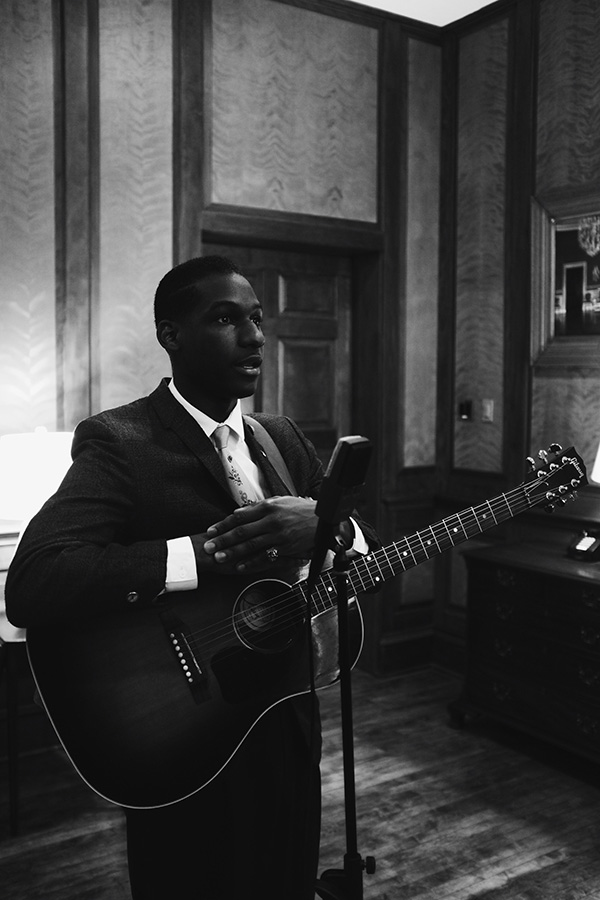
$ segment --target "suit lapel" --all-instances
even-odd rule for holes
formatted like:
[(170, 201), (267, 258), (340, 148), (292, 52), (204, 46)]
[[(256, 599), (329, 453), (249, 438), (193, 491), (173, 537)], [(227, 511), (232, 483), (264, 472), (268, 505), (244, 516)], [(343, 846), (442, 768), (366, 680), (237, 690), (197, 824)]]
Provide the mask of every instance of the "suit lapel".
[[(184, 408), (173, 396), (168, 387), (168, 379), (163, 379), (155, 391), (150, 395), (149, 399), (164, 427), (173, 430), (222, 488), (231, 504), (235, 506), (222, 465), (209, 438)], [(254, 461), (260, 468), (264, 476), (271, 495), (288, 495), (289, 491), (280, 478), (249, 427), (245, 424), (245, 438)]]
[(168, 387), (168, 380), (164, 378), (157, 389), (151, 394), (149, 399), (164, 427), (175, 432), (180, 439), (224, 490), (229, 501), (233, 504), (233, 499), (227, 483), (225, 472), (212, 443), (203, 430), (184, 408), (173, 396)]

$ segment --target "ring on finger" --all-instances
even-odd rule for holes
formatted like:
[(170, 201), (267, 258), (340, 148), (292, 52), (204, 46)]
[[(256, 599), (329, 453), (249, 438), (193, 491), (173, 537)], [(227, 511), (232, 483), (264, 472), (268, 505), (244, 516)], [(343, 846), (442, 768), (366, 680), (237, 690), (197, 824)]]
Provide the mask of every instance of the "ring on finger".
[(279, 553), (278, 555), (278, 550), (273, 547), (266, 550), (266, 554), (270, 562), (274, 562), (278, 559)]

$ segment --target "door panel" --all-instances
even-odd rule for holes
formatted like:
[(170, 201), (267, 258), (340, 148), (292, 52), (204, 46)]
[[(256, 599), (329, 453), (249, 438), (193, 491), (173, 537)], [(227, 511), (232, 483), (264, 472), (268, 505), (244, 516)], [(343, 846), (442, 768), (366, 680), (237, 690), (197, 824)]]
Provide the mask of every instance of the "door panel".
[(290, 416), (314, 444), (326, 464), (338, 438), (349, 431), (351, 394), (351, 263), (346, 257), (229, 246), (205, 243), (204, 254), (218, 253), (233, 259), (249, 279), (264, 308), (264, 328), (267, 341), (261, 382), (253, 403), (254, 410)]

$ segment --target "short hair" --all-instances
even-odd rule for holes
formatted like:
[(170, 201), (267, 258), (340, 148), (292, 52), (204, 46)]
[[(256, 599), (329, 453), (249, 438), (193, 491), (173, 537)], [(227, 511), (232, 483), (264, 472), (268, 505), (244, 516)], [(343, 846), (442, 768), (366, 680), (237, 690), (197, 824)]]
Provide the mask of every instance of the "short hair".
[(161, 279), (155, 292), (154, 305), (154, 316), (156, 325), (164, 319), (175, 319), (187, 313), (192, 307), (194, 302), (197, 298), (197, 289), (199, 282), (213, 275), (243, 274), (233, 261), (223, 256), (211, 256), (192, 258), (174, 267)]

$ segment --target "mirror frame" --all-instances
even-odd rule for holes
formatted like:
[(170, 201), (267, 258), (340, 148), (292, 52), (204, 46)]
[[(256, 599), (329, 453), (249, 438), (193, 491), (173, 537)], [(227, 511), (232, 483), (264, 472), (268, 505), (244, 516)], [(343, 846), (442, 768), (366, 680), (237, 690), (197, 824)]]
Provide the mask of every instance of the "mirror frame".
[(530, 342), (531, 362), (534, 367), (555, 368), (600, 369), (600, 335), (575, 335), (555, 336), (554, 329), (555, 245), (557, 225), (569, 222), (591, 215), (600, 215), (600, 185), (589, 189), (566, 189), (531, 198), (531, 317)]

